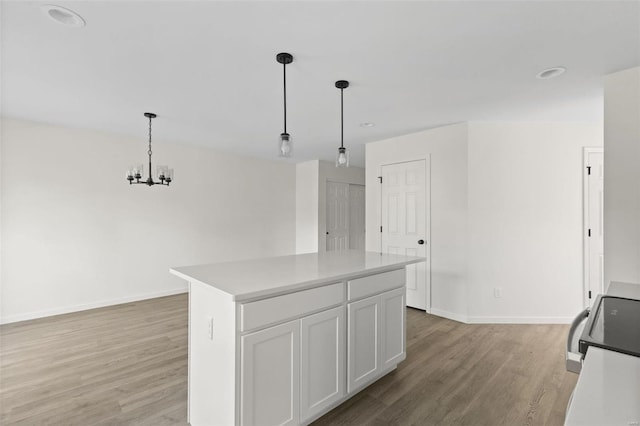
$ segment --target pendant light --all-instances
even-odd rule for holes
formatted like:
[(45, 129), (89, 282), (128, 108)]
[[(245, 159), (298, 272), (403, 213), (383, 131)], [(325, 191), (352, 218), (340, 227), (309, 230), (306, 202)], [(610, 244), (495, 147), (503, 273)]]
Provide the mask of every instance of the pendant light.
[(344, 146), (344, 123), (343, 100), (343, 93), (344, 89), (349, 87), (349, 82), (345, 80), (340, 80), (335, 83), (336, 88), (340, 89), (341, 105), (341, 144), (338, 150), (338, 154), (336, 158), (336, 167), (349, 167), (349, 153)]
[(283, 133), (280, 134), (279, 143), (279, 157), (291, 157), (293, 153), (293, 147), (291, 137), (289, 133), (287, 133), (287, 126), (286, 128), (287, 120), (286, 85), (286, 65), (293, 62), (293, 56), (288, 53), (280, 53), (276, 55), (277, 62), (283, 65), (283, 81), (284, 103), (284, 128)]
[(173, 180), (173, 169), (169, 169), (168, 166), (158, 166), (156, 176), (158, 180), (156, 182), (152, 177), (152, 153), (151, 142), (152, 144), (151, 133), (152, 119), (157, 117), (157, 115), (153, 113), (147, 112), (143, 115), (149, 119), (149, 138), (148, 153), (149, 161), (148, 178), (145, 180), (141, 180), (144, 174), (144, 166), (140, 164), (131, 167), (126, 174), (126, 178), (130, 184), (145, 184), (149, 186), (156, 185), (163, 185), (168, 186)]

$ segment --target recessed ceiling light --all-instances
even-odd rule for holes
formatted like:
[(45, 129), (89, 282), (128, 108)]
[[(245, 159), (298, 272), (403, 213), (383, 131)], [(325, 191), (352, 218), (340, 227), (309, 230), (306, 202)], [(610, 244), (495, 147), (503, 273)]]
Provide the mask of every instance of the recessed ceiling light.
[(566, 72), (566, 68), (560, 66), (558, 67), (554, 67), (546, 69), (537, 74), (537, 78), (540, 79), (548, 79), (556, 77), (561, 75), (565, 73)]
[(374, 127), (375, 125), (375, 123), (369, 122), (362, 122), (364, 123), (360, 123), (360, 127), (367, 128)]
[(85, 20), (79, 15), (74, 11), (55, 5), (49, 5), (43, 5), (42, 8), (43, 12), (47, 14), (50, 18), (58, 23), (71, 27), (76, 28), (83, 28), (86, 24)]

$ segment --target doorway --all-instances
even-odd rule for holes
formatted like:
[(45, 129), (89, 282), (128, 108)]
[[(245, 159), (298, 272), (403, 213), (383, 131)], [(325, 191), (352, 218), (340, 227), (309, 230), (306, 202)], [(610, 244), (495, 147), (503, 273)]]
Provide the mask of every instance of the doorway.
[[(429, 221), (430, 209), (428, 193), (429, 185), (428, 178), (427, 160), (421, 160), (383, 165), (381, 169), (381, 215), (382, 219), (381, 234), (381, 252), (386, 253), (413, 256), (427, 257), (429, 250)], [(407, 266), (406, 286), (407, 292), (406, 302), (407, 306), (423, 310), (429, 311), (431, 306), (430, 277), (426, 262), (419, 263)]]
[(584, 244), (584, 306), (589, 308), (597, 294), (604, 293), (604, 247), (603, 232), (604, 180), (603, 147), (586, 147), (584, 151), (583, 190)]
[(364, 250), (365, 246), (365, 186), (361, 185), (338, 182), (327, 181), (326, 196), (326, 251), (350, 249)]

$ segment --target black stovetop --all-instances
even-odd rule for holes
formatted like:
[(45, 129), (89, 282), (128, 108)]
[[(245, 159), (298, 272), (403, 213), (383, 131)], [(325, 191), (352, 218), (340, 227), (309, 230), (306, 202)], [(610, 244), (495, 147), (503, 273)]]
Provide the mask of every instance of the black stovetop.
[(640, 300), (637, 300), (605, 295), (599, 295), (596, 300), (579, 342), (579, 351), (585, 355), (589, 346), (595, 346), (631, 355), (640, 357)]

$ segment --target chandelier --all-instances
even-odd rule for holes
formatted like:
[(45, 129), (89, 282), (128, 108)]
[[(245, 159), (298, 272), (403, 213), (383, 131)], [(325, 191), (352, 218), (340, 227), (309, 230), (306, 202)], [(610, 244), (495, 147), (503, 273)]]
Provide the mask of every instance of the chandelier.
[(149, 158), (148, 175), (147, 180), (142, 180), (144, 175), (144, 166), (140, 164), (130, 167), (126, 174), (126, 178), (130, 184), (145, 184), (149, 186), (156, 185), (163, 185), (168, 186), (173, 180), (174, 171), (166, 166), (158, 166), (156, 172), (157, 181), (152, 178), (152, 140), (151, 135), (152, 119), (157, 117), (157, 115), (146, 111), (143, 115), (149, 119), (149, 137), (148, 154)]

